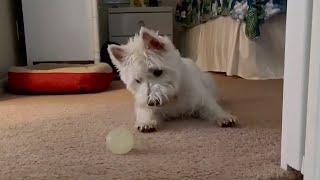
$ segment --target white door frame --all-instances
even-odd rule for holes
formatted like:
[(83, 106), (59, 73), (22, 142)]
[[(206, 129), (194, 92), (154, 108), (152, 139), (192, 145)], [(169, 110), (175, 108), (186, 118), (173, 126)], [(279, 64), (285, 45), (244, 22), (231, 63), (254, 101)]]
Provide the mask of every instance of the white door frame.
[(311, 38), (312, 36), (311, 43), (310, 59), (309, 74), (308, 99), (307, 114), (306, 139), (305, 148), (305, 155), (302, 172), (304, 175), (304, 179), (309, 180), (320, 180), (320, 2), (316, 0), (313, 3), (312, 29)]
[(307, 108), (307, 99), (309, 66), (310, 44), (311, 21), (312, 15), (312, 1), (308, 0), (291, 0), (287, 2), (286, 38), (284, 79), (282, 125), (281, 159), (281, 166), (284, 170), (290, 167), (300, 171), (302, 166), (302, 162), (304, 153), (306, 118)]

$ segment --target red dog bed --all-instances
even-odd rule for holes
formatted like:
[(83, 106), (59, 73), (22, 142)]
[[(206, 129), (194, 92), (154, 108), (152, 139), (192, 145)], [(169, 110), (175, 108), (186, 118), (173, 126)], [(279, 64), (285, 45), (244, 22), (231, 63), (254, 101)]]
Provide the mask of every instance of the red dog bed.
[(9, 70), (8, 77), (8, 86), (9, 90), (15, 93), (49, 94), (58, 94), (81, 93), (85, 93), (100, 92), (106, 90), (110, 86), (112, 79), (112, 68), (108, 64), (104, 63), (99, 63), (97, 64), (82, 65), (74, 64), (40, 64), (31, 66), (19, 67), (13, 67)]

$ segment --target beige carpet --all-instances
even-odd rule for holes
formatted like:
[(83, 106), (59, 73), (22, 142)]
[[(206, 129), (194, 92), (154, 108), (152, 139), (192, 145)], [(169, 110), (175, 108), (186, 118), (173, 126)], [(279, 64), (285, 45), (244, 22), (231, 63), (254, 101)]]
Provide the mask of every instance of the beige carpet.
[[(278, 80), (262, 81), (251, 81), (219, 75), (215, 75), (224, 106), (236, 114), (241, 121), (241, 127), (229, 129), (220, 128), (203, 121), (187, 119), (168, 122), (158, 132), (151, 134), (140, 134), (133, 129), (134, 120), (132, 98), (120, 82), (114, 82), (110, 90), (104, 93), (80, 95), (41, 96), (27, 96), (3, 95), (0, 99), (0, 179), (161, 179), (295, 179), (294, 174), (280, 170), (280, 140), (282, 85), (282, 81)], [(105, 136), (111, 129), (120, 126), (129, 128), (134, 132), (136, 143), (133, 151), (126, 155), (113, 155), (106, 150), (105, 141)]]

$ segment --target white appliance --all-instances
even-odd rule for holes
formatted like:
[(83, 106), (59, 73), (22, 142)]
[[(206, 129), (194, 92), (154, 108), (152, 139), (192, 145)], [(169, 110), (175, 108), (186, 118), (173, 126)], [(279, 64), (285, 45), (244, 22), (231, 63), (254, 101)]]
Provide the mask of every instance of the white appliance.
[(26, 43), (28, 63), (30, 65), (36, 62), (57, 62), (61, 61), (65, 62), (72, 61), (92, 61), (96, 62), (100, 61), (100, 49), (98, 23), (98, 5), (97, 0), (22, 0), (24, 20)]

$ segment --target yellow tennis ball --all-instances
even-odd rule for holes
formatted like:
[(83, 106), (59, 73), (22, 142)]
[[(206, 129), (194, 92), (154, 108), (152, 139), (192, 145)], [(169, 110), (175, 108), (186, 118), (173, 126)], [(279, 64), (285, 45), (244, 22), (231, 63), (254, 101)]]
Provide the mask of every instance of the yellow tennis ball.
[(132, 133), (128, 130), (124, 128), (117, 128), (112, 130), (111, 130), (106, 137), (106, 141), (107, 147), (112, 153), (117, 154), (125, 154), (129, 152), (133, 147), (134, 143), (134, 139)]

